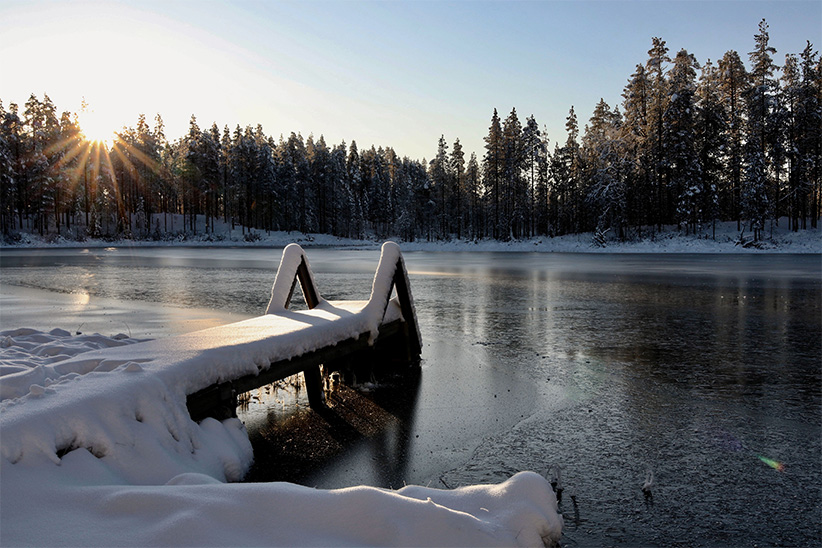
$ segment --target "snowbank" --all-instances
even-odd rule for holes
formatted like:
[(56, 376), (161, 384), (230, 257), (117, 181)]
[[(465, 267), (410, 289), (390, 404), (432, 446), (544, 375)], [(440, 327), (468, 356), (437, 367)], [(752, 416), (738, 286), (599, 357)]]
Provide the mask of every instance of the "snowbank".
[(172, 478), (164, 485), (138, 486), (87, 483), (84, 475), (96, 465), (94, 457), (84, 451), (67, 454), (61, 466), (33, 465), (24, 468), (2, 461), (2, 542), (4, 546), (461, 546), (546, 546), (558, 542), (562, 525), (550, 486), (540, 475), (523, 471), (500, 485), (467, 487), (449, 491), (412, 486), (395, 491), (366, 487), (331, 490), (318, 490), (286, 483), (254, 484), (224, 484), (206, 475), (187, 473)]
[(61, 377), (70, 378), (71, 374), (82, 375), (94, 370), (100, 364), (90, 360), (67, 360), (77, 355), (94, 350), (118, 347), (142, 341), (138, 339), (132, 339), (123, 334), (107, 337), (97, 334), (72, 336), (67, 330), (55, 329), (46, 334), (32, 329), (22, 328), (0, 332), (0, 376), (3, 381), (0, 385), (0, 400), (19, 397), (29, 392), (31, 386), (35, 385), (43, 387), (55, 382)]

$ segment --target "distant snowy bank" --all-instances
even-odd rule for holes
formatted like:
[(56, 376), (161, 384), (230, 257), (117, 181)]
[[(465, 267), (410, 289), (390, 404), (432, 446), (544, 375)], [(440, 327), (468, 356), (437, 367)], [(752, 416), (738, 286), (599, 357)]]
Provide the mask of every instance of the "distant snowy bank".
[[(822, 228), (808, 229), (793, 232), (788, 229), (787, 219), (783, 219), (778, 226), (766, 229), (764, 239), (754, 243), (749, 232), (737, 230), (736, 222), (717, 223), (716, 231), (709, 227), (697, 234), (688, 234), (674, 227), (664, 227), (663, 231), (653, 234), (649, 231), (634, 235), (622, 242), (608, 236), (597, 245), (593, 233), (504, 241), (485, 239), (476, 240), (458, 239), (428, 241), (421, 239), (410, 242), (397, 239), (404, 251), (421, 251), (548, 252), (591, 253), (822, 253)], [(378, 248), (385, 239), (375, 237), (362, 239), (341, 238), (326, 234), (307, 234), (295, 232), (269, 232), (253, 229), (247, 232), (218, 226), (217, 232), (180, 235), (174, 238), (133, 240), (90, 239), (82, 241), (52, 236), (44, 238), (32, 233), (19, 233), (13, 243), (5, 242), (3, 248), (146, 246), (240, 246), (283, 247), (291, 243), (298, 243), (304, 247)]]
[(4, 546), (525, 546), (554, 545), (560, 540), (562, 521), (550, 483), (534, 472), (520, 472), (501, 484), (463, 487), (449, 491), (411, 485), (395, 491), (362, 486), (335, 490), (318, 490), (287, 483), (239, 483), (254, 457), (244, 426), (238, 419), (192, 421), (187, 414), (184, 391), (151, 372), (150, 364), (82, 355), (87, 351), (111, 349), (128, 355), (128, 345), (143, 342), (123, 336), (73, 335), (59, 328), (47, 333), (25, 328), (0, 332), (0, 434), (3, 440), (0, 461), (0, 542)]

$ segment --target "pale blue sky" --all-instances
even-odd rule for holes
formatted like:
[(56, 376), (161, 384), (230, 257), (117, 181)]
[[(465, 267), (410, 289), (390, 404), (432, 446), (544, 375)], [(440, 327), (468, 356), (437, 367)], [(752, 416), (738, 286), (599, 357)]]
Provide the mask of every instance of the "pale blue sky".
[(262, 124), (267, 134), (324, 134), (328, 144), (356, 140), (360, 148), (383, 144), (414, 159), (431, 158), (441, 133), (450, 144), (459, 136), (467, 152), (475, 151), (480, 156), (494, 107), (503, 119), (515, 106), (522, 122), (532, 113), (554, 143), (565, 139), (564, 122), (572, 103), (583, 126), (601, 96), (612, 106), (621, 103), (621, 92), (636, 64), (645, 62), (653, 35), (666, 40), (672, 56), (683, 47), (702, 61), (718, 59), (732, 48), (747, 62), (759, 21), (766, 17), (779, 65), (787, 53), (800, 53), (807, 40), (822, 47), (822, 1), (694, 1), (365, 2), (352, 0), (327, 2), (228, 2), (220, 1), (24, 2), (0, 1), (0, 100), (23, 104), (30, 93), (49, 94), (60, 110), (78, 110), (82, 96), (111, 128), (135, 124), (138, 113), (163, 115), (169, 139), (185, 134), (191, 113), (196, 115), (201, 126)]

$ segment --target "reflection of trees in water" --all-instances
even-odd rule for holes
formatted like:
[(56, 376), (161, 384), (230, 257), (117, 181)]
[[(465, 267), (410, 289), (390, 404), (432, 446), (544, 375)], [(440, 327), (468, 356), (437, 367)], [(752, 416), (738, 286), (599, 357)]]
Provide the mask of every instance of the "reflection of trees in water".
[(241, 413), (248, 413), (251, 409), (252, 405), (270, 405), (277, 404), (281, 405), (283, 412), (287, 406), (292, 407), (295, 405), (299, 406), (300, 398), (302, 391), (305, 387), (303, 378), (301, 374), (297, 374), (281, 379), (248, 392), (241, 393), (237, 395), (238, 410)]
[(399, 488), (406, 480), (414, 416), (421, 377), (419, 369), (405, 375), (392, 377), (378, 384), (366, 384), (358, 390), (342, 383), (327, 392), (327, 408), (318, 412), (307, 408), (295, 408), (290, 414), (272, 413), (264, 425), (249, 433), (256, 459), (245, 481), (284, 481), (303, 483), (344, 457), (360, 452), (357, 462), (364, 467), (372, 467), (375, 486)]

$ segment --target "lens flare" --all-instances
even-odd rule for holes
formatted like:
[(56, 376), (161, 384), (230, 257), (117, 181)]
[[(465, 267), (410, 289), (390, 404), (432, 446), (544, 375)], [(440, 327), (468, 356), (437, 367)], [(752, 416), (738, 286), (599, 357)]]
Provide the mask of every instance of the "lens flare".
[(760, 455), (757, 457), (763, 462), (774, 469), (778, 471), (783, 472), (785, 467), (783, 463), (768, 458)]

